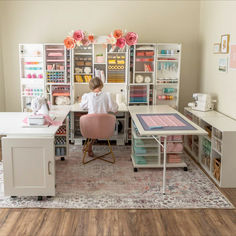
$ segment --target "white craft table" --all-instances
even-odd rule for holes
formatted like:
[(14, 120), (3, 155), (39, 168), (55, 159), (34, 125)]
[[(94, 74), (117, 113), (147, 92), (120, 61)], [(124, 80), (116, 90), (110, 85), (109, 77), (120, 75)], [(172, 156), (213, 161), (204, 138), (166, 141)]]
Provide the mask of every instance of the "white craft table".
[[(186, 117), (169, 106), (165, 105), (155, 105), (151, 106), (129, 106), (129, 111), (132, 119), (141, 137), (142, 136), (152, 136), (157, 142), (158, 148), (160, 144), (163, 148), (163, 156), (164, 154), (163, 163), (163, 194), (165, 194), (166, 172), (166, 163), (167, 155), (166, 150), (167, 140), (167, 136), (172, 135), (207, 135), (207, 132), (197, 125), (192, 122), (187, 118)], [(168, 113), (173, 113), (177, 114), (190, 124), (196, 129), (194, 130), (160, 130), (162, 129), (156, 130), (144, 130), (142, 125), (139, 120), (137, 116), (137, 114), (165, 114)], [(159, 141), (161, 137), (162, 138), (164, 139), (163, 144)]]
[[(55, 196), (55, 162), (54, 137), (59, 126), (52, 126), (41, 128), (23, 128), (23, 119), (30, 113), (12, 112), (2, 112), (0, 115), (0, 135), (3, 136), (2, 141), (3, 171), (4, 169), (4, 194), (7, 196)], [(56, 121), (64, 122), (70, 110), (70, 106), (53, 107), (50, 113), (56, 117)]]

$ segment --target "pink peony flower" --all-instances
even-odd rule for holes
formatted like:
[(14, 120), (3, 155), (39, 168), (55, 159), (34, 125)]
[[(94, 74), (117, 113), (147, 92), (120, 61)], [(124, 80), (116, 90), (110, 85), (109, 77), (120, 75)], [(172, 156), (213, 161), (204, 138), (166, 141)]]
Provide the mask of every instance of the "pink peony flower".
[(73, 33), (73, 37), (75, 40), (76, 41), (80, 41), (84, 39), (84, 34), (82, 30), (78, 30)]
[(124, 37), (117, 39), (116, 46), (120, 48), (124, 48), (124, 47), (126, 43), (126, 41)]
[(74, 38), (73, 38), (69, 36), (64, 40), (64, 44), (67, 49), (71, 49), (75, 47), (75, 42)]
[(136, 33), (132, 32), (128, 32), (125, 37), (125, 38), (127, 45), (132, 46), (130, 45), (135, 45), (136, 44), (138, 39), (138, 35)]
[(113, 36), (117, 39), (121, 38), (123, 34), (122, 30), (117, 29), (117, 30), (114, 31)]

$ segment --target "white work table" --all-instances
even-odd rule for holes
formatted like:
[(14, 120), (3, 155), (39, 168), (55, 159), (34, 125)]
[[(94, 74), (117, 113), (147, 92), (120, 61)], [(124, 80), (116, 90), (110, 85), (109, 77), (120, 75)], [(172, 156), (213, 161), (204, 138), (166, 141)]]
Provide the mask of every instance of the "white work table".
[[(168, 106), (164, 105), (154, 105), (152, 106), (131, 106), (128, 108), (130, 112), (133, 122), (137, 129), (138, 130), (139, 136), (150, 136), (154, 138), (152, 139), (155, 139), (157, 143), (157, 147), (158, 149), (160, 145), (161, 146), (163, 147), (163, 164), (159, 166), (163, 168), (163, 194), (165, 194), (166, 171), (167, 159), (167, 136), (172, 135), (207, 135), (207, 132), (200, 127), (189, 120), (184, 116), (183, 115), (172, 108)], [(163, 130), (159, 129), (153, 130), (144, 130), (144, 129), (140, 121), (137, 116), (139, 114), (176, 114), (180, 116), (184, 120), (195, 128), (196, 129), (186, 130)], [(163, 142), (161, 142), (161, 137), (163, 140)]]
[[(23, 122), (24, 118), (28, 116), (31, 113), (13, 112), (0, 112), (0, 135), (9, 136), (17, 136), (22, 135), (29, 136), (54, 136), (59, 126), (52, 126), (40, 128), (29, 128), (23, 127), (24, 123)], [(70, 111), (70, 107), (69, 106), (59, 109), (54, 107), (50, 114), (54, 115), (55, 119), (54, 121), (63, 122)]]
[[(24, 125), (23, 120), (31, 113), (11, 112), (6, 112), (4, 113), (0, 113), (0, 135), (3, 136), (2, 141), (3, 171), (4, 169), (4, 194), (7, 196), (37, 196), (41, 198), (44, 196), (55, 196), (55, 156), (54, 137), (60, 125), (38, 128), (24, 128), (23, 125)], [(55, 117), (55, 121), (62, 123), (66, 118), (70, 111), (70, 106), (59, 106), (51, 108), (53, 109), (49, 112)]]
[[(71, 106), (71, 111), (74, 112), (86, 112), (88, 111), (84, 110), (80, 107), (80, 103), (76, 103), (72, 105)], [(118, 111), (121, 112), (127, 112), (129, 111), (127, 105), (125, 104), (119, 104)]]

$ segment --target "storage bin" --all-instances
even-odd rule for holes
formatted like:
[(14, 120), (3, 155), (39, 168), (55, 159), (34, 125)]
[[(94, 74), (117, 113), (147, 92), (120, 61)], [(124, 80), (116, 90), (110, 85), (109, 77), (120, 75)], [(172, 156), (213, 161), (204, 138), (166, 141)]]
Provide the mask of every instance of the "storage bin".
[(147, 160), (144, 158), (146, 157), (133, 155), (133, 157), (135, 161), (136, 164), (147, 164)]
[(141, 52), (137, 52), (136, 55), (137, 56), (145, 56), (145, 54), (142, 50)]
[(154, 51), (149, 51), (145, 52), (145, 55), (148, 56), (154, 56)]
[(220, 175), (221, 161), (220, 159), (214, 159), (214, 170), (213, 174), (215, 178), (219, 181), (220, 181)]
[(176, 155), (172, 154), (171, 155), (167, 155), (167, 162), (170, 163), (178, 163), (182, 162), (182, 157), (180, 155)]
[(104, 56), (96, 56), (96, 62), (99, 63), (104, 63)]
[[(183, 144), (181, 143), (173, 143), (169, 142), (171, 143), (167, 143), (167, 152), (173, 152), (178, 153), (183, 151)], [(164, 152), (163, 146), (162, 148), (161, 146), (161, 151)]]
[(156, 145), (157, 146), (158, 145), (156, 141), (151, 139), (134, 139), (134, 142), (135, 146), (150, 145)]
[(158, 153), (158, 148), (156, 147), (157, 148), (153, 147), (138, 147), (134, 146), (134, 150), (136, 154), (142, 154), (155, 153), (155, 151), (157, 155)]

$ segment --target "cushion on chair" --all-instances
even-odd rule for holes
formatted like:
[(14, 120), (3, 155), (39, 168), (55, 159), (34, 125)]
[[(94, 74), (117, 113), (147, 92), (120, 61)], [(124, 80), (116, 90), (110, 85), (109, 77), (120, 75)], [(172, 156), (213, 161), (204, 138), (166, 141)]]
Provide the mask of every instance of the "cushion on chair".
[(80, 127), (82, 135), (86, 138), (97, 139), (109, 139), (114, 133), (115, 128), (116, 118), (114, 115), (108, 114), (87, 114), (89, 115), (85, 115), (81, 116), (80, 121)]

